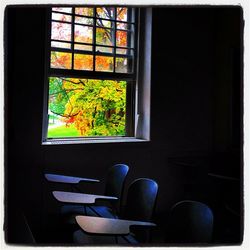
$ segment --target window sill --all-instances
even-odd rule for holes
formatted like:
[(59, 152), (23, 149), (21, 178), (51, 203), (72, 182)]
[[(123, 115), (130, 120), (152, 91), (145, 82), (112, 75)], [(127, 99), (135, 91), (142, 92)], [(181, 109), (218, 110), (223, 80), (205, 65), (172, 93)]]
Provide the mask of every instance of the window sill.
[(123, 137), (119, 138), (107, 138), (95, 139), (91, 138), (77, 139), (53, 139), (46, 141), (42, 142), (42, 145), (54, 145), (79, 144), (86, 144), (105, 143), (118, 143), (137, 142), (149, 142), (149, 140), (145, 139), (140, 139), (132, 137)]

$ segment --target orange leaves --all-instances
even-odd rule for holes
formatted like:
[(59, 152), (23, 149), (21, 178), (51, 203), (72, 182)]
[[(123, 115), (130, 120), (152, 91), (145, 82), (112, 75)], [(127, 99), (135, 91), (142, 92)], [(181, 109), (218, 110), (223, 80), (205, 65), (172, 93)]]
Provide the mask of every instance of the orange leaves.
[(68, 117), (63, 119), (63, 122), (65, 122), (65, 126), (68, 127), (71, 125), (69, 124), (73, 124), (75, 120), (75, 118), (73, 115), (72, 117)]
[(113, 71), (113, 57), (100, 56), (96, 56), (96, 70), (99, 71)]
[[(128, 26), (130, 22), (128, 19), (128, 13), (129, 9), (124, 7), (84, 7), (68, 8), (58, 7), (52, 9), (51, 36), (51, 68), (94, 71), (93, 70), (105, 72), (113, 72), (115, 67), (117, 73), (129, 73), (129, 69), (128, 60), (123, 58), (127, 55), (131, 54), (132, 49), (125, 49), (125, 47), (133, 47), (130, 34), (132, 31), (130, 30), (132, 26)], [(74, 19), (72, 19), (74, 9), (76, 15)], [(117, 56), (113, 56), (115, 52)]]
[(71, 63), (72, 57), (71, 53), (61, 52), (51, 51), (51, 68), (59, 68), (70, 69), (71, 67)]
[(93, 70), (93, 57), (92, 55), (76, 54), (74, 56), (74, 69), (79, 70)]
[(117, 19), (123, 21), (127, 21), (127, 8), (123, 7), (118, 7), (117, 10)]
[(117, 45), (119, 46), (126, 47), (127, 45), (127, 32), (123, 31), (117, 31), (116, 34)]

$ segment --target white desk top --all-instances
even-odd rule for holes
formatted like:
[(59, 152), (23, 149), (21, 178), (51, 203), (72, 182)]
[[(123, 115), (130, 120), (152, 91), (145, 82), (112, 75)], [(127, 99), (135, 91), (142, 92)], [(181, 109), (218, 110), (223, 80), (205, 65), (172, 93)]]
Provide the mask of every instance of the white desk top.
[(45, 178), (49, 181), (54, 182), (65, 183), (72, 184), (76, 184), (80, 182), (80, 181), (89, 182), (100, 182), (99, 180), (86, 178), (77, 177), (61, 175), (53, 174), (45, 174)]
[(105, 218), (89, 216), (83, 216), (79, 215), (75, 217), (78, 224), (81, 228), (83, 230), (88, 233), (96, 234), (117, 235), (128, 235), (130, 232), (130, 226), (134, 225), (143, 226), (156, 226), (156, 224), (148, 222), (137, 221), (125, 220), (117, 219)]
[(116, 197), (106, 196), (89, 194), (70, 192), (56, 191), (52, 191), (53, 195), (58, 201), (70, 203), (87, 204), (93, 204), (95, 203), (97, 199), (110, 200), (115, 200), (119, 199)]

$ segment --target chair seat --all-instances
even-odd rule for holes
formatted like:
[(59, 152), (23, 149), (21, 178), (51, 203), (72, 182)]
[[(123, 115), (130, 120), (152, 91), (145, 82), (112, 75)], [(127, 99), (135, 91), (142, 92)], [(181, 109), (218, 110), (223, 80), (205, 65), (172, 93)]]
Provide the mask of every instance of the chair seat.
[(63, 205), (61, 208), (61, 214), (67, 216), (65, 215), (79, 214), (83, 215), (85, 214), (84, 207), (85, 206), (73, 205)]
[[(90, 216), (100, 216), (106, 218), (117, 218), (117, 217), (110, 208), (109, 208), (105, 206), (86, 206), (87, 215)], [(86, 215), (85, 212), (84, 206), (74, 205), (65, 205), (61, 207), (61, 214), (65, 216), (76, 215)]]
[(138, 244), (138, 240), (137, 242), (134, 237), (130, 235), (122, 237), (120, 236), (116, 236), (118, 237), (112, 236), (92, 235), (84, 233), (82, 230), (78, 230), (73, 233), (73, 239), (74, 243), (82, 245), (91, 245), (95, 244), (96, 245), (100, 245), (121, 244)]

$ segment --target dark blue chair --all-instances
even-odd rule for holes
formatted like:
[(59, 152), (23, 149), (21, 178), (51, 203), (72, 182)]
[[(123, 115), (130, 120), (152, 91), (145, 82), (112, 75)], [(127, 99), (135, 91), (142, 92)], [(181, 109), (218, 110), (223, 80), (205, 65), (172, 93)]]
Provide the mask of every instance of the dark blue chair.
[(110, 218), (115, 218), (116, 214), (120, 212), (121, 203), (121, 199), (123, 192), (125, 180), (129, 170), (128, 166), (124, 164), (116, 164), (109, 169), (107, 175), (104, 194), (106, 196), (113, 196), (118, 198), (118, 200), (110, 202), (104, 205), (94, 205), (85, 207), (80, 205), (65, 205), (61, 207), (61, 214), (65, 216), (68, 222), (75, 223), (74, 216), (77, 215), (86, 215), (85, 210), (89, 216), (98, 216)]
[[(119, 218), (122, 219), (130, 220), (145, 221), (150, 222), (154, 211), (158, 192), (158, 184), (153, 180), (145, 178), (137, 179), (131, 183), (128, 189), (127, 198), (124, 209), (123, 209)], [(84, 233), (81, 229), (74, 232), (73, 237), (73, 241), (78, 244), (96, 245), (101, 244), (107, 244), (105, 245), (114, 244), (133, 244), (144, 243), (148, 241), (149, 237), (149, 233), (148, 229), (140, 228), (135, 227), (130, 235), (126, 236), (101, 236), (91, 235)]]
[(172, 208), (170, 214), (170, 219), (168, 224), (169, 226), (168, 234), (166, 240), (172, 243), (210, 243), (212, 239), (213, 229), (213, 213), (211, 209), (207, 205), (197, 201), (186, 200), (176, 203)]

